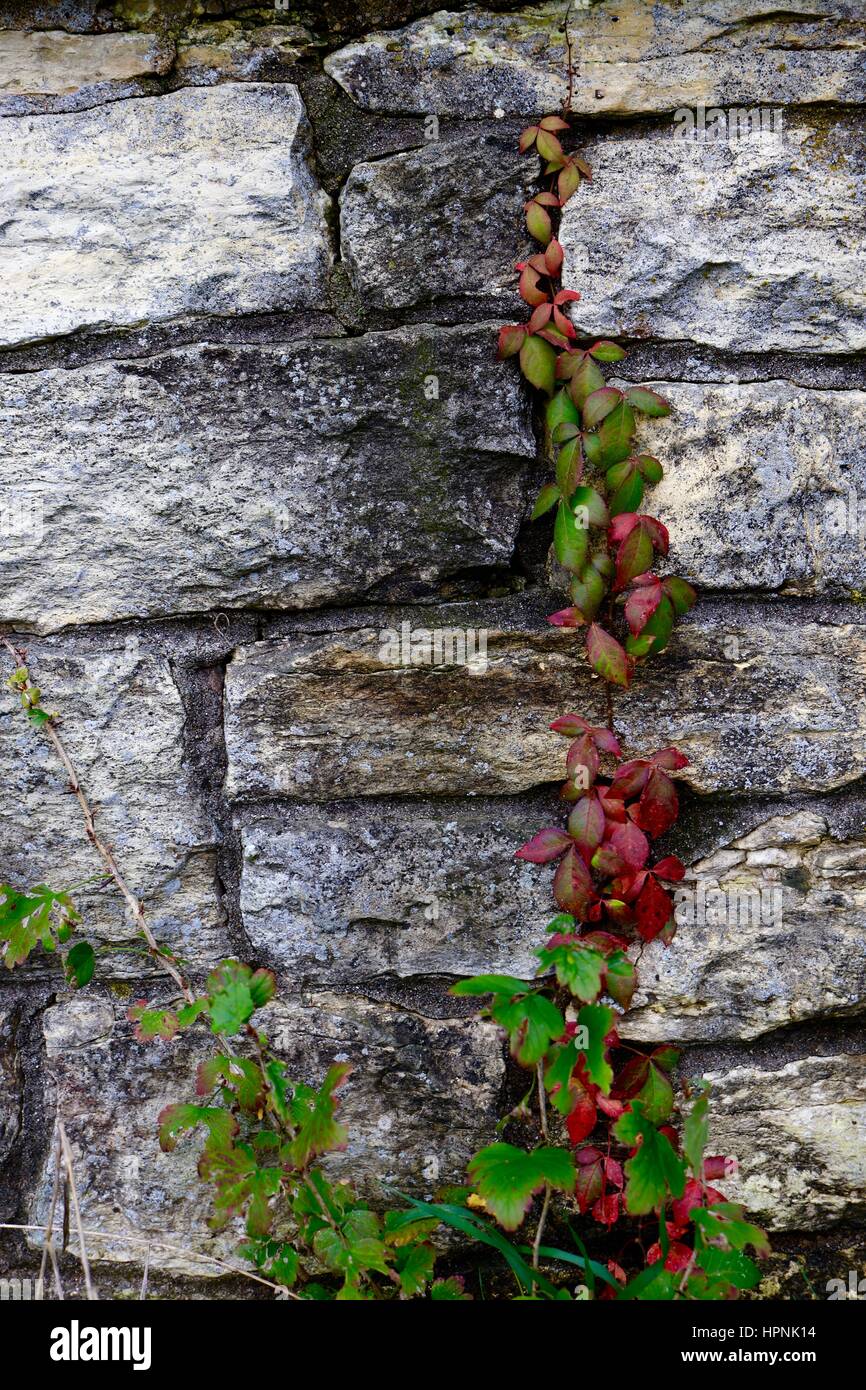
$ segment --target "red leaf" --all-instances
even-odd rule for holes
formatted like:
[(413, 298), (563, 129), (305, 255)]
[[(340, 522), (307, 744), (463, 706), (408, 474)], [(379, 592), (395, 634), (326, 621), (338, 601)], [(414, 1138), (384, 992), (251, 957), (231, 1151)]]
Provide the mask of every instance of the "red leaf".
[(574, 845), (568, 834), (557, 828), (547, 828), (540, 831), (535, 835), (515, 853), (515, 858), (538, 864), (544, 864), (558, 858)]
[(580, 920), (584, 920), (597, 898), (591, 876), (582, 858), (573, 844), (558, 866), (553, 883), (553, 890), (556, 901), (563, 910), (571, 913)]
[(637, 825), (654, 838), (661, 836), (675, 823), (678, 815), (678, 798), (674, 784), (664, 772), (654, 767), (643, 789), (638, 806), (631, 811), (632, 817)]
[(611, 520), (608, 532), (609, 544), (614, 545), (622, 543), (638, 523), (640, 517), (635, 513), (621, 513)]
[(592, 1208), (592, 1215), (596, 1221), (610, 1228), (618, 1220), (620, 1213), (620, 1196), (616, 1194), (611, 1194), (597, 1199)]
[(702, 1170), (705, 1180), (724, 1179), (730, 1176), (728, 1164), (732, 1161), (723, 1156), (708, 1156), (703, 1159)]
[(506, 325), (499, 330), (498, 349), (497, 355), (501, 361), (519, 352), (527, 331), (523, 325)]
[(536, 307), (529, 319), (528, 328), (529, 332), (533, 334), (539, 332), (548, 322), (552, 313), (552, 305), (548, 302), (544, 302)]
[(619, 547), (616, 558), (615, 590), (623, 590), (636, 576), (644, 573), (653, 560), (653, 551), (652, 542), (642, 519), (639, 518)]
[[(554, 298), (554, 302), (557, 306), (569, 302), (574, 302), (580, 300), (581, 296), (579, 292), (568, 289), (561, 289), (556, 294)], [(584, 354), (582, 351), (579, 357), (583, 358)]]
[(651, 540), (653, 547), (663, 555), (667, 555), (669, 547), (669, 534), (667, 528), (655, 518), (644, 515), (640, 519)]
[(547, 621), (552, 625), (572, 629), (585, 625), (586, 620), (580, 609), (576, 607), (569, 607), (548, 616)]
[(638, 635), (657, 608), (663, 595), (662, 584), (655, 576), (651, 576), (649, 582), (645, 585), (634, 589), (627, 597), (624, 610), (627, 623), (633, 635)]
[(610, 837), (610, 845), (633, 869), (642, 869), (646, 863), (649, 855), (649, 842), (645, 834), (631, 822), (626, 822), (616, 826)]
[(610, 788), (610, 794), (622, 799), (627, 799), (639, 793), (645, 785), (652, 769), (650, 763), (644, 759), (637, 759), (622, 764), (617, 770)]
[(585, 1214), (602, 1193), (604, 1178), (604, 1161), (602, 1153), (593, 1146), (586, 1146), (575, 1153), (576, 1180), (575, 1191), (578, 1208), (581, 1214)]
[(574, 780), (577, 785), (587, 788), (594, 783), (599, 771), (599, 756), (595, 743), (589, 733), (584, 733), (571, 744), (568, 751), (566, 768), (568, 778)]
[(689, 765), (689, 759), (674, 747), (668, 747), (651, 755), (650, 762), (660, 769), (667, 770), (679, 770)]
[(564, 256), (563, 249), (558, 240), (554, 237), (547, 246), (545, 252), (545, 261), (548, 272), (551, 276), (558, 276), (562, 267)]
[(533, 267), (527, 264), (522, 270), (518, 286), (519, 293), (526, 303), (534, 306), (547, 302), (548, 295), (539, 288), (540, 275)]
[(648, 874), (634, 907), (638, 932), (645, 941), (652, 941), (665, 927), (673, 915), (674, 907), (672, 898), (657, 882), (651, 874)]
[(691, 1178), (686, 1183), (683, 1196), (672, 1203), (672, 1215), (676, 1224), (683, 1225), (689, 1221), (692, 1209), (703, 1205), (725, 1200), (723, 1194), (711, 1187), (706, 1188), (706, 1199), (704, 1195), (704, 1189), (698, 1180)]
[(605, 823), (604, 813), (596, 796), (590, 793), (575, 804), (570, 814), (568, 822), (568, 830), (573, 837), (584, 859), (588, 864), (603, 838)]
[[(688, 1266), (693, 1254), (692, 1250), (681, 1242), (673, 1241), (669, 1244), (668, 1253), (664, 1262), (664, 1268), (669, 1271), (674, 1272), (682, 1271)], [(647, 1265), (656, 1264), (662, 1257), (662, 1246), (657, 1242), (647, 1250)]]
[(656, 877), (669, 881), (676, 882), (681, 881), (685, 874), (685, 866), (677, 856), (667, 856), (656, 864), (652, 871)]

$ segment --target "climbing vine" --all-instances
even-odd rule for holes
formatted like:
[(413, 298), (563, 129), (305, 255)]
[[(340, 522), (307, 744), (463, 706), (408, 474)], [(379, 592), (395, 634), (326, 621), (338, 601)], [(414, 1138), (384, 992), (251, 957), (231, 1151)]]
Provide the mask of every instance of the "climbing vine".
[[(678, 1116), (672, 1076), (679, 1054), (668, 1046), (642, 1053), (621, 1043), (617, 1024), (636, 992), (635, 946), (674, 936), (672, 885), (683, 878), (684, 866), (674, 854), (655, 858), (651, 847), (678, 819), (674, 774), (688, 762), (675, 747), (625, 760), (615, 729), (610, 689), (629, 686), (638, 665), (664, 649), (675, 621), (696, 599), (686, 581), (653, 570), (668, 551), (668, 532), (659, 520), (640, 510), (646, 489), (663, 476), (660, 461), (635, 449), (638, 416), (668, 416), (670, 404), (648, 387), (608, 385), (599, 364), (622, 361), (624, 349), (606, 339), (581, 347), (567, 309), (580, 295), (562, 286), (563, 248), (556, 234), (562, 208), (592, 173), (579, 154), (565, 150), (568, 121), (548, 115), (520, 135), (520, 148), (542, 158), (544, 185), (526, 204), (526, 227), (541, 249), (519, 265), (519, 293), (531, 311), (527, 322), (500, 330), (499, 357), (518, 357), (521, 372), (543, 401), (545, 438), (556, 476), (538, 494), (533, 519), (555, 510), (553, 548), (568, 581), (570, 603), (548, 619), (560, 628), (586, 629), (585, 657), (608, 691), (606, 727), (569, 712), (550, 726), (567, 740), (564, 824), (540, 829), (517, 852), (518, 860), (556, 866), (552, 890), (559, 912), (548, 925), (535, 980), (485, 974), (458, 982), (453, 994), (486, 999), (485, 1012), (504, 1032), (515, 1065), (529, 1073), (530, 1089), (501, 1125), (499, 1140), (477, 1152), (468, 1165), (468, 1184), (424, 1201), (395, 1194), (391, 1210), (377, 1211), (349, 1183), (330, 1177), (322, 1160), (348, 1143), (339, 1115), (339, 1091), (351, 1068), (340, 1062), (313, 1088), (290, 1076), (259, 1019), (277, 992), (273, 973), (230, 960), (220, 963), (197, 988), (188, 977), (186, 963), (154, 938), (143, 911), (104, 839), (59, 731), (59, 715), (45, 708), (23, 653), (1, 638), (15, 665), (8, 683), (30, 724), (49, 740), (79, 804), (86, 835), (103, 863), (103, 882), (121, 894), (136, 932), (130, 949), (145, 950), (171, 985), (167, 999), (137, 999), (127, 1013), (139, 1042), (168, 1042), (193, 1027), (209, 1042), (191, 1101), (167, 1104), (159, 1118), (159, 1143), (167, 1153), (193, 1132), (200, 1136), (199, 1176), (212, 1187), (214, 1231), (243, 1220), (246, 1236), (240, 1248), (260, 1279), (294, 1299), (468, 1298), (460, 1276), (436, 1277), (434, 1233), (443, 1225), (500, 1254), (519, 1298), (570, 1300), (575, 1270), (582, 1298), (715, 1299), (755, 1286), (766, 1237), (713, 1185), (726, 1161), (708, 1154), (708, 1090), (703, 1083), (691, 1094), (688, 1114)], [(41, 884), (24, 890), (0, 884), (0, 949), (8, 969), (22, 964), (37, 947), (53, 953), (84, 928), (70, 893)], [(627, 1235), (618, 1258), (593, 1259), (572, 1222), (585, 1217), (608, 1238), (624, 1222)], [(82, 989), (94, 977), (96, 954), (83, 935), (64, 954), (69, 985)], [(525, 1138), (521, 1145), (504, 1139), (512, 1126)], [(511, 1239), (529, 1221), (531, 1234)]]

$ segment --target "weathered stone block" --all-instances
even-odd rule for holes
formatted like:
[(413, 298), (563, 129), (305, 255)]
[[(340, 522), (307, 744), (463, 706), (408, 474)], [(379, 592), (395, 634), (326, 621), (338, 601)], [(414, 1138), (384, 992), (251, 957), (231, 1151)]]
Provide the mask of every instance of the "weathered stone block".
[(291, 805), (281, 814), (252, 814), (241, 829), (244, 855), (241, 898), (244, 926), (259, 959), (271, 961), (292, 980), (357, 981), (380, 974), (449, 976), (494, 971), (532, 975), (539, 964), (531, 949), (543, 938), (543, 927), (553, 913), (546, 875), (512, 858), (527, 836), (527, 826), (551, 816), (548, 799), (402, 804), (358, 801), (326, 807)]
[(451, 330), (423, 326), (351, 339), (259, 348), (191, 347), (144, 360), (0, 377), (3, 503), (22, 524), (7, 537), (0, 566), (0, 618), (47, 632), (67, 624), (240, 606), (301, 608), (401, 587), (413, 593), (464, 567), (508, 564), (527, 500), (528, 476), (536, 448), (518, 378), (494, 363), (495, 330), (485, 325)]
[(656, 382), (655, 387), (673, 402), (673, 419), (643, 422), (639, 437), (641, 449), (659, 456), (666, 469), (665, 478), (648, 496), (648, 509), (670, 526), (671, 542), (669, 569), (706, 589), (786, 589), (802, 592), (831, 588), (860, 589), (866, 586), (866, 393), (855, 390), (805, 390), (784, 380), (720, 385)]
[[(73, 1151), (84, 1227), (98, 1234), (87, 1237), (92, 1261), (141, 1262), (149, 1239), (152, 1267), (183, 1274), (218, 1274), (222, 1271), (195, 1258), (195, 1253), (229, 1257), (244, 1233), (240, 1222), (215, 1237), (205, 1226), (212, 1209), (208, 1189), (196, 1179), (196, 1140), (182, 1141), (172, 1154), (159, 1151), (156, 1118), (166, 1104), (193, 1098), (197, 1064), (214, 1050), (203, 1033), (183, 1036), (172, 1043), (136, 1044), (123, 1007), (93, 994), (63, 999), (44, 1016), (47, 1057), (56, 1112), (64, 1121)], [(355, 1068), (342, 1091), (341, 1116), (351, 1134), (348, 1150), (327, 1160), (328, 1167), (381, 1197), (383, 1183), (424, 1194), (441, 1182), (461, 1179), (470, 1153), (493, 1132), (503, 1065), (500, 1043), (492, 1026), (473, 1019), (431, 1019), (387, 1005), (322, 992), (280, 1000), (258, 1017), (299, 1081), (317, 1082), (334, 1060), (348, 1060)], [(53, 1157), (48, 1157), (32, 1196), (32, 1221), (45, 1223), (53, 1178)]]
[(649, 1042), (686, 1042), (750, 1038), (793, 1023), (862, 1010), (866, 1005), (866, 836), (842, 841), (831, 836), (823, 816), (804, 811), (775, 817), (693, 865), (675, 894), (678, 905), (678, 932), (668, 949), (656, 941), (641, 949), (638, 992), (620, 1030), (625, 1038)]
[[(232, 953), (217, 894), (214, 831), (197, 803), (183, 751), (184, 710), (167, 661), (151, 654), (132, 636), (126, 641), (108, 638), (89, 649), (62, 642), (32, 643), (28, 652), (31, 674), (41, 687), (47, 708), (62, 714), (59, 730), (96, 814), (99, 833), (112, 846), (132, 891), (144, 901), (154, 935), (201, 969)], [(69, 888), (83, 916), (82, 930), (93, 942), (131, 944), (133, 952), (98, 956), (97, 975), (131, 977), (151, 969), (115, 889), (101, 884), (102, 861), (88, 840), (78, 804), (69, 791), (66, 776), (45, 737), (28, 724), (13, 695), (3, 689), (0, 699), (0, 765), (4, 782), (2, 880), (20, 888), (45, 882), (54, 889)], [(28, 968), (58, 970), (60, 965), (36, 951)]]
[(826, 1230), (828, 1225), (848, 1220), (862, 1221), (866, 1208), (866, 1057), (855, 1055), (821, 1057), (811, 1056), (768, 1071), (746, 1066), (721, 1073), (706, 1073), (712, 1083), (710, 1151), (738, 1159), (738, 1176), (722, 1183), (727, 1196), (745, 1204), (752, 1218), (773, 1230)]
[(331, 254), (325, 219), (327, 201), (309, 168), (309, 131), (301, 99), (295, 87), (248, 84), (181, 90), (155, 98), (137, 98), (74, 114), (11, 118), (0, 124), (0, 162), (6, 171), (3, 207), (5, 268), (0, 299), (0, 345), (12, 345), (94, 328), (131, 326), (189, 315), (235, 314), (305, 308), (321, 301)]
[[(228, 665), (226, 686), (227, 792), (232, 797), (283, 795), (306, 800), (385, 794), (464, 795), (521, 791), (563, 777), (564, 743), (546, 727), (552, 719), (571, 708), (604, 723), (604, 694), (567, 631), (489, 631), (484, 668), (442, 664), (397, 665), (381, 631), (363, 629), (340, 634), (269, 641), (240, 649)], [(861, 626), (821, 618), (803, 607), (710, 605), (705, 602), (680, 626), (666, 654), (645, 666), (631, 692), (615, 696), (616, 724), (632, 754), (675, 742), (692, 761), (683, 778), (700, 792), (782, 791), (843, 786), (866, 770), (866, 634)], [(456, 607), (452, 621), (483, 627), (486, 610)], [(416, 618), (432, 629), (434, 616)]]
[[(513, 267), (527, 239), (523, 219), (523, 203), (533, 190), (536, 174), (533, 163), (517, 153), (514, 141), (488, 133), (453, 141), (434, 141), (421, 148), (382, 160), (354, 165), (341, 196), (341, 247), (354, 290), (367, 304), (396, 310), (443, 296), (498, 295), (507, 301), (514, 296), (515, 278)], [(471, 177), (467, 177), (467, 155), (471, 152)], [(506, 303), (502, 316), (513, 313)]]
[(582, 294), (573, 318), (587, 334), (621, 334), (693, 341), (731, 350), (854, 351), (866, 346), (863, 286), (866, 268), (858, 231), (863, 219), (864, 186), (853, 151), (838, 158), (823, 155), (820, 145), (808, 142), (808, 128), (786, 133), (728, 140), (693, 141), (680, 138), (600, 142), (589, 150), (594, 181), (567, 205), (560, 234), (565, 253), (565, 283)]
[[(723, 0), (700, 9), (650, 0), (619, 0), (571, 9), (569, 27), (577, 59), (572, 108), (579, 115), (628, 115), (669, 112), (694, 105), (853, 103), (863, 100), (863, 12), (857, 0), (823, 0), (806, 14), (783, 12), (769, 0)], [(362, 105), (376, 110), (422, 112), (475, 117), (498, 110), (530, 116), (560, 109), (568, 91), (562, 3), (552, 1), (497, 15), (488, 10), (440, 11), (395, 32), (372, 33), (327, 57), (325, 69)]]
[(172, 65), (173, 49), (159, 40), (155, 34), (124, 33), (81, 36), (56, 30), (47, 32), (0, 31), (0, 103), (6, 98), (25, 95), (63, 95), (98, 86), (164, 73)]

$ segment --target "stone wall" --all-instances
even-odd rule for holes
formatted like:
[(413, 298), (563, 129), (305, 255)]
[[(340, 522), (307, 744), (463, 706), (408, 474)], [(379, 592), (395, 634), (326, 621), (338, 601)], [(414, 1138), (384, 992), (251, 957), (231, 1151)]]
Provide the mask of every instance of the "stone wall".
[[(518, 313), (512, 265), (524, 248), (521, 207), (534, 165), (513, 153), (517, 130), (565, 97), (561, 3), (431, 13), (423, 0), (326, 0), (271, 10), (214, 2), (108, 6), (95, 0), (7, 0), (0, 23), (3, 268), (0, 280), (0, 621), (18, 633), (129, 879), (146, 902), (152, 928), (200, 971), (229, 953), (276, 969), (282, 990), (270, 1026), (293, 1066), (310, 1079), (337, 1056), (356, 1065), (344, 1105), (353, 1140), (343, 1163), (367, 1182), (431, 1191), (488, 1138), (511, 1083), (497, 1034), (446, 992), (452, 977), (482, 968), (526, 972), (550, 907), (546, 872), (513, 862), (513, 848), (553, 811), (563, 749), (546, 724), (567, 707), (600, 714), (604, 697), (566, 633), (549, 628), (548, 522), (527, 522), (543, 466), (529, 402), (513, 370), (493, 363), (494, 329)], [(781, 910), (686, 919), (671, 949), (647, 948), (628, 1037), (684, 1044), (683, 1074), (715, 1079), (715, 1147), (740, 1160), (735, 1190), (773, 1230), (783, 1260), (862, 1262), (866, 1191), (866, 608), (866, 412), (863, 297), (863, 0), (815, 0), (790, 12), (767, 0), (599, 0), (574, 7), (578, 132), (596, 176), (570, 203), (562, 233), (582, 333), (617, 335), (630, 349), (621, 378), (658, 384), (676, 410), (641, 436), (668, 468), (652, 506), (673, 529), (672, 567), (702, 588), (702, 599), (666, 651), (616, 703), (616, 723), (634, 753), (674, 740), (688, 755), (681, 825), (670, 841), (708, 901), (781, 903)], [(174, 1242), (149, 1256), (155, 1286), (190, 1290), (226, 1242), (208, 1235), (190, 1158), (158, 1152), (153, 1121), (162, 1104), (186, 1096), (196, 1050), (188, 1039), (139, 1049), (125, 1016), (129, 998), (165, 991), (145, 958), (101, 953), (96, 987), (72, 996), (44, 957), (0, 981), (0, 1221), (44, 1221), (50, 1196), (53, 1118), (65, 1119), (102, 1279), (134, 1279), (143, 1240)], [(2, 879), (77, 883), (98, 868), (56, 766), (6, 698), (0, 705)], [(381, 653), (384, 629), (484, 631), (487, 665), (393, 664)], [(119, 946), (132, 931), (110, 892), (79, 893), (92, 941)], [(715, 138), (684, 139), (682, 109), (702, 103)], [(776, 115), (747, 135), (734, 108)], [(7, 1238), (5, 1267), (35, 1258)]]

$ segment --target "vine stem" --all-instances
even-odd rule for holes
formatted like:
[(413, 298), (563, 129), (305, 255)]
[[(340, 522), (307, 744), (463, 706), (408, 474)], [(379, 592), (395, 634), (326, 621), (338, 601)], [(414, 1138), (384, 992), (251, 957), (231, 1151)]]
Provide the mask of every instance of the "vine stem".
[[(51, 718), (39, 726), (48, 739), (69, 780), (69, 786), (80, 807), (88, 839), (97, 851), (117, 889), (125, 901), (133, 919), (146, 941), (150, 955), (175, 982), (188, 1003), (194, 1002), (194, 995), (183, 975), (165, 955), (147, 923), (142, 904), (129, 887), (110, 849), (100, 836), (96, 828), (94, 813), (65, 745)], [(25, 665), (25, 653), (16, 649), (4, 635), (0, 640), (18, 666)]]
[[(532, 1268), (537, 1271), (539, 1263), (539, 1252), (549, 1210), (551, 1198), (551, 1188), (549, 1184), (545, 1184), (543, 1203), (533, 1242)], [(542, 1136), (545, 1141), (549, 1141), (549, 1133), (544, 1082), (543, 1065), (539, 1060), (536, 1068), (540, 1125)]]
[(80, 1252), (79, 1256), (83, 1271), (88, 1301), (98, 1301), (98, 1296), (93, 1285), (85, 1240), (85, 1234), (81, 1217), (71, 1152), (63, 1121), (59, 1120), (57, 1125), (60, 1145), (66, 1167), (70, 1194), (79, 1242)]

